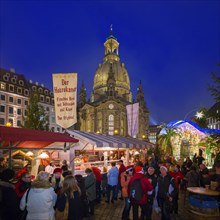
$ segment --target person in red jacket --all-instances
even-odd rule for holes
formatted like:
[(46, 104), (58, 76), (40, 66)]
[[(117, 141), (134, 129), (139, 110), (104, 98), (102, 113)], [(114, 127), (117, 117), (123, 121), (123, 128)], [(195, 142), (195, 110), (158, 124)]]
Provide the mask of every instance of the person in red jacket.
[[(152, 192), (153, 188), (152, 185), (148, 179), (144, 176), (143, 172), (143, 168), (140, 166), (136, 166), (135, 168), (135, 172), (128, 185), (128, 193), (132, 207), (133, 207), (133, 220), (138, 220), (138, 211), (139, 205), (141, 208), (141, 219), (145, 219), (147, 215), (147, 205), (146, 207), (147, 201), (147, 194), (153, 193)], [(139, 201), (135, 201), (131, 200), (132, 196), (132, 186), (133, 188), (134, 184), (138, 184), (141, 183), (142, 190), (143, 192), (141, 197)]]
[(120, 195), (119, 199), (123, 200), (122, 191), (121, 182), (121, 178), (120, 177), (122, 173), (126, 171), (126, 168), (123, 163), (123, 160), (119, 160), (118, 165), (119, 163), (119, 172), (118, 179), (118, 183), (116, 191), (116, 198), (113, 199), (117, 200), (118, 194), (120, 190), (121, 192), (121, 197)]
[(102, 179), (101, 170), (97, 167), (91, 167), (92, 170), (96, 178), (96, 202), (97, 202), (99, 203), (101, 199), (101, 183)]
[(27, 189), (29, 189), (31, 187), (31, 183), (32, 177), (30, 173), (26, 172), (22, 172), (21, 175), (21, 176), (18, 182), (16, 183), (15, 188), (16, 193), (19, 199), (20, 200), (23, 196)]

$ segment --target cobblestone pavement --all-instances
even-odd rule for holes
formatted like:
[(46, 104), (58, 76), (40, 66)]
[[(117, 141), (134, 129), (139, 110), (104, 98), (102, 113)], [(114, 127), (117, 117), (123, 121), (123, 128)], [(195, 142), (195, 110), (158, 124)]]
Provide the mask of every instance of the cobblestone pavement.
[[(124, 205), (124, 201), (120, 200), (115, 201), (114, 204), (110, 203), (105, 203), (105, 198), (102, 198), (102, 199), (101, 203), (100, 203), (95, 206), (95, 215), (92, 217), (86, 218), (83, 220), (120, 220), (121, 218)], [(171, 220), (190, 220), (194, 219), (188, 211), (187, 200), (185, 195), (184, 192), (182, 192), (180, 193), (179, 204), (179, 210), (178, 214), (172, 214)], [(152, 220), (160, 220), (161, 218), (160, 214), (153, 213)], [(132, 211), (131, 209), (130, 215), (130, 219), (132, 220)], [(185, 198), (185, 202), (184, 204), (184, 200)]]

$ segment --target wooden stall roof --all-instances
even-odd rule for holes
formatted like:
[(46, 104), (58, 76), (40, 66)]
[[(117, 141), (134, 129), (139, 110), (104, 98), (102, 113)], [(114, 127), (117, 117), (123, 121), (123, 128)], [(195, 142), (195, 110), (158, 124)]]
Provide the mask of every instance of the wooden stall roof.
[(18, 128), (10, 127), (0, 126), (0, 150), (1, 148), (2, 147), (6, 147), (10, 146), (22, 148), (43, 148), (55, 142), (77, 143), (79, 140), (74, 138), (67, 134), (59, 133), (44, 131), (30, 129), (24, 128)]

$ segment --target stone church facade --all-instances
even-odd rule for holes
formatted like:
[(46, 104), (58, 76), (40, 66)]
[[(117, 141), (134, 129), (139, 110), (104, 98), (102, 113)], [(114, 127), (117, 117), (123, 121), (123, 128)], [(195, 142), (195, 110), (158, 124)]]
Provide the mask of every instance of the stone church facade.
[(86, 90), (83, 82), (80, 89), (78, 107), (78, 129), (82, 131), (99, 133), (113, 135), (128, 136), (126, 105), (139, 102), (139, 133), (135, 136), (140, 139), (145, 139), (147, 136), (147, 132), (149, 124), (149, 112), (144, 99), (144, 94), (141, 82), (141, 80), (137, 90), (136, 100), (133, 100), (130, 88), (130, 82), (129, 75), (124, 64), (120, 62), (119, 52), (119, 43), (113, 34), (111, 28), (110, 36), (105, 40), (104, 47), (105, 51), (104, 56), (103, 63), (99, 65), (94, 75), (92, 95), (90, 100), (88, 102), (86, 95)]

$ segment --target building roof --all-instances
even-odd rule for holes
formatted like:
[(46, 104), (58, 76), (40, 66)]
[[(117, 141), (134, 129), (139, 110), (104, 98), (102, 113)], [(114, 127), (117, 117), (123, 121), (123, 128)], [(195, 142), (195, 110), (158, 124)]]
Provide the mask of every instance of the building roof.
[(200, 135), (211, 134), (220, 134), (220, 130), (215, 129), (211, 129), (201, 128), (195, 123), (191, 121), (185, 120), (177, 120), (169, 123), (161, 130), (160, 134), (162, 134), (166, 132), (165, 129), (168, 128), (180, 128), (180, 131), (193, 130), (193, 132), (195, 132)]
[(93, 143), (93, 147), (94, 146), (98, 148), (102, 147), (119, 148), (150, 148), (155, 146), (155, 145), (149, 142), (142, 141), (134, 138), (129, 137), (125, 137), (117, 135), (112, 135), (100, 134), (89, 132), (84, 132), (76, 130), (67, 130), (68, 133), (79, 139), (85, 139), (89, 142)]

